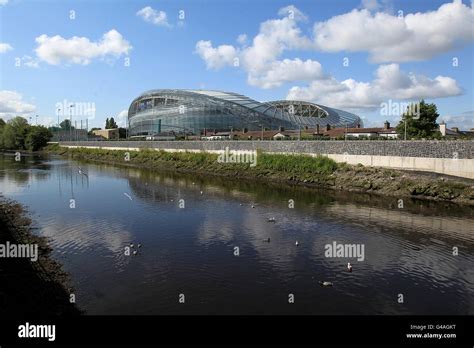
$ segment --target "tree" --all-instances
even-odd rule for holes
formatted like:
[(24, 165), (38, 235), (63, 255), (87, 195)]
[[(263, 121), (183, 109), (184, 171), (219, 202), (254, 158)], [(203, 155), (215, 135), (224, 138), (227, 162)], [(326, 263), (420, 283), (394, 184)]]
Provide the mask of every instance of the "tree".
[(91, 128), (89, 132), (87, 133), (92, 136), (93, 135), (94, 135), (93, 131), (96, 130), (101, 130), (101, 128), (100, 128), (95, 127)]
[(28, 149), (32, 151), (36, 151), (47, 145), (47, 142), (52, 138), (52, 134), (46, 127), (42, 126), (30, 126), (29, 131), (26, 138), (25, 144)]
[(106, 129), (114, 129), (118, 128), (118, 126), (115, 121), (113, 117), (111, 117), (109, 121), (109, 119), (106, 120)]
[(62, 130), (65, 130), (74, 129), (74, 126), (72, 126), (70, 120), (68, 119), (66, 119), (60, 123), (60, 126)]
[(7, 149), (11, 149), (20, 150), (25, 149), (25, 142), (28, 131), (29, 126), (27, 120), (21, 117), (17, 116), (6, 123), (2, 128), (2, 146)]
[(0, 117), (0, 130), (5, 126), (6, 122), (2, 119)]
[(123, 139), (126, 138), (127, 132), (125, 128), (120, 127), (119, 129), (118, 127), (119, 134), (119, 138)]
[(406, 129), (407, 139), (414, 138), (425, 138), (436, 137), (439, 126), (436, 121), (439, 116), (436, 105), (433, 103), (428, 104), (422, 99), (419, 104), (412, 104), (407, 107), (407, 111), (402, 115), (402, 119), (397, 126), (396, 130), (399, 135), (399, 138), (404, 139), (405, 131), (405, 121), (406, 123)]

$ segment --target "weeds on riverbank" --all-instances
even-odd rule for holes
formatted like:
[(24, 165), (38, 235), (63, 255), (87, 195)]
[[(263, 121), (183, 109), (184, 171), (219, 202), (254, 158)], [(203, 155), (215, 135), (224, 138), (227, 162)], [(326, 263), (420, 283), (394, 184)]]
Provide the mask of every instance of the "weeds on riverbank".
[(330, 174), (337, 170), (339, 166), (334, 160), (324, 156), (316, 156), (316, 157), (305, 155), (292, 155), (259, 153), (259, 165), (263, 166), (266, 169), (291, 173), (295, 172), (302, 173)]
[(257, 165), (253, 167), (246, 163), (219, 163), (217, 154), (190, 152), (173, 152), (157, 151), (153, 149), (142, 149), (138, 151), (116, 150), (81, 148), (72, 148), (68, 149), (53, 145), (47, 150), (54, 153), (67, 155), (74, 159), (89, 160), (114, 164), (141, 167), (157, 170), (220, 176), (236, 179), (245, 179), (278, 182), (287, 182), (349, 191), (377, 193), (390, 196), (409, 197), (457, 202), (465, 204), (474, 205), (474, 186), (455, 179), (436, 178), (397, 170), (338, 163), (326, 156), (314, 156), (295, 154), (273, 154), (257, 151)]

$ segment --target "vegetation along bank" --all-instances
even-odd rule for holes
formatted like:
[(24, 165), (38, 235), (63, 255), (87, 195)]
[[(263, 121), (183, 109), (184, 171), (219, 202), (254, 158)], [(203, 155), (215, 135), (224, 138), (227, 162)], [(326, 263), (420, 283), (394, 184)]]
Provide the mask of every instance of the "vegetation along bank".
[(292, 155), (271, 154), (258, 152), (256, 165), (252, 166), (248, 163), (220, 163), (218, 159), (219, 155), (210, 153), (170, 152), (143, 149), (139, 151), (113, 150), (78, 148), (67, 148), (51, 145), (46, 150), (52, 153), (60, 154), (76, 160), (88, 160), (127, 166), (142, 167), (162, 171), (168, 171), (228, 177), (234, 179), (245, 179), (319, 187), (330, 189), (372, 193), (402, 198), (409, 197), (433, 200), (448, 201), (460, 204), (474, 205), (474, 184), (471, 180), (435, 175), (372, 167), (356, 166), (336, 162), (324, 156)]

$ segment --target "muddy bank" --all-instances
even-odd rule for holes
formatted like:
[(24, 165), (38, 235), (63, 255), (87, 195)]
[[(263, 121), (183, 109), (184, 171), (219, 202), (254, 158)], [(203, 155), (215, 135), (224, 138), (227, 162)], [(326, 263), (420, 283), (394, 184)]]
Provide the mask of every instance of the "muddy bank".
[(82, 313), (69, 301), (71, 289), (68, 275), (62, 270), (61, 265), (50, 257), (51, 250), (45, 238), (36, 236), (32, 233), (31, 221), (27, 216), (25, 209), (19, 204), (8, 200), (0, 195), (0, 244), (4, 246), (9, 245), (37, 245), (37, 260), (31, 262), (31, 258), (5, 257), (0, 257), (0, 317), (7, 319), (14, 318), (35, 318), (40, 317), (78, 315)]
[(50, 148), (50, 152), (67, 156), (73, 159), (94, 161), (118, 165), (146, 168), (161, 171), (170, 171), (180, 173), (193, 173), (201, 175), (208, 175), (264, 182), (269, 182), (363, 193), (369, 193), (401, 198), (407, 197), (419, 199), (450, 202), (467, 205), (474, 205), (474, 181), (445, 176), (432, 176), (420, 173), (380, 168), (348, 165), (343, 163), (337, 163), (327, 158), (316, 158), (300, 155), (278, 155), (262, 153), (258, 158), (258, 165), (252, 167), (247, 164), (225, 163), (218, 163), (216, 154), (200, 153), (167, 153), (162, 151), (142, 150), (138, 152), (132, 151), (127, 155), (126, 151), (77, 148), (73, 149), (55, 147)]

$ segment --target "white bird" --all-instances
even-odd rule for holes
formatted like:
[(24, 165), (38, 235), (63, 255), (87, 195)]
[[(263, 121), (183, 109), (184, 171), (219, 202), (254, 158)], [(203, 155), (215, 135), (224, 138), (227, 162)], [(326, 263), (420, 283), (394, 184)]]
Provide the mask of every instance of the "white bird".
[(298, 243), (300, 242), (296, 241), (295, 244), (297, 246), (300, 244)]
[(251, 207), (254, 208), (255, 208), (255, 205), (252, 204)]
[(123, 194), (132, 201), (132, 198), (129, 194), (125, 193)]
[(137, 255), (138, 252), (135, 250), (133, 251), (133, 255)]
[(200, 194), (203, 195), (203, 191), (200, 191)]
[(269, 217), (267, 221), (270, 222), (276, 222), (276, 221), (274, 217), (270, 217), (270, 219)]
[(322, 286), (333, 286), (333, 283), (328, 281), (321, 281), (318, 283)]
[(130, 243), (130, 247), (133, 248), (134, 248), (134, 244), (132, 243)]
[(351, 263), (348, 263), (347, 266), (348, 271), (351, 272), (352, 272), (352, 267)]
[(137, 245), (137, 248), (141, 248), (141, 244), (139, 242)]
[(87, 177), (87, 174), (84, 172), (83, 172), (81, 167), (77, 167), (79, 168), (78, 172), (80, 172), (78, 173)]

